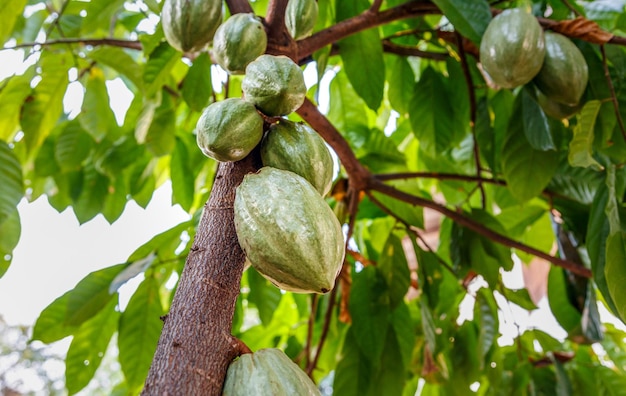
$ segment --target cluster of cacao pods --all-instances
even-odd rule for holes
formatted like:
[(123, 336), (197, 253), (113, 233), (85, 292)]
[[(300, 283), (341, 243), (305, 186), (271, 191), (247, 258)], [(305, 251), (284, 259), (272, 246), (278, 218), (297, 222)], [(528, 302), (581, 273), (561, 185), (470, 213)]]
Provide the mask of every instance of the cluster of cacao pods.
[[(267, 35), (261, 18), (253, 14), (234, 14), (221, 24), (221, 1), (213, 0), (196, 1), (166, 0), (163, 9), (162, 22), (166, 38), (171, 45), (182, 51), (196, 50), (205, 47), (212, 41), (212, 59), (231, 75), (243, 74), (241, 86), (243, 97), (227, 99), (213, 103), (204, 109), (196, 125), (197, 145), (206, 156), (222, 162), (243, 160), (259, 145), (263, 168), (257, 173), (246, 175), (235, 193), (235, 224), (239, 242), (252, 266), (275, 285), (287, 291), (310, 293), (325, 293), (332, 289), (344, 259), (345, 247), (341, 225), (324, 199), (331, 187), (333, 172), (333, 160), (322, 138), (309, 126), (288, 120), (285, 116), (297, 110), (305, 101), (306, 89), (302, 70), (291, 58), (266, 54)], [(318, 9), (316, 0), (289, 0), (285, 16), (285, 28), (296, 40), (310, 35), (315, 25)], [(195, 21), (203, 20), (203, 29), (194, 34)]]
[(569, 118), (581, 108), (580, 102), (588, 81), (588, 66), (580, 50), (566, 37), (558, 33), (543, 30), (535, 17), (521, 8), (505, 10), (493, 18), (483, 35), (480, 46), (480, 60), (484, 71), (495, 84), (503, 88), (514, 88), (532, 81), (536, 88), (538, 102), (546, 114), (557, 119)]

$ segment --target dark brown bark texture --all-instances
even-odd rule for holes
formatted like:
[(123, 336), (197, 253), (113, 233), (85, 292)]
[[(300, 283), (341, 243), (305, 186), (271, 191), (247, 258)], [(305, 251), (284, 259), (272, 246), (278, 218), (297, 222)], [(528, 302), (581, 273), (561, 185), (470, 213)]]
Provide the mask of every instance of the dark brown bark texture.
[(239, 290), (245, 255), (238, 244), (235, 230), (233, 205), (236, 189), (245, 174), (254, 171), (253, 158), (249, 157), (237, 163), (220, 163), (210, 198), (204, 209), (194, 242), (190, 252), (168, 315), (164, 319), (164, 325), (155, 356), (146, 381), (142, 395), (220, 395), (226, 370), (229, 364), (239, 353), (240, 348), (236, 340), (231, 334), (234, 307)]

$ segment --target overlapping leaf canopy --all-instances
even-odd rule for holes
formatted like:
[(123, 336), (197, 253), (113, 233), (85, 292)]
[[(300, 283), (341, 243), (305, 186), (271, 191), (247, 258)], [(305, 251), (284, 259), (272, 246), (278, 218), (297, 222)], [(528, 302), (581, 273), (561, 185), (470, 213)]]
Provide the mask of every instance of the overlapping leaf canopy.
[[(352, 231), (348, 257), (337, 287), (329, 296), (315, 297), (281, 292), (253, 270), (245, 271), (232, 332), (252, 349), (279, 346), (323, 385), (340, 395), (410, 395), (419, 387), (423, 394), (468, 394), (470, 387), (484, 394), (618, 394), (626, 388), (625, 332), (603, 320), (602, 310), (626, 320), (626, 214), (624, 210), (626, 147), (626, 51), (626, 16), (624, 1), (527, 0), (542, 25), (573, 37), (589, 67), (589, 81), (579, 114), (568, 120), (553, 120), (539, 107), (533, 85), (502, 91), (488, 84), (480, 69), (476, 49), (494, 12), (514, 5), (509, 2), (438, 0), (431, 2), (318, 0), (320, 13), (314, 35), (298, 43), (300, 61), (317, 80), (309, 89), (309, 99), (320, 106), (330, 124), (320, 121), (320, 109), (306, 109), (298, 113), (326, 139), (343, 164), (328, 202)], [(24, 68), (0, 82), (0, 275), (8, 269), (21, 231), (16, 203), (45, 196), (58, 211), (71, 207), (81, 223), (101, 214), (111, 223), (120, 217), (129, 199), (146, 207), (158, 185), (171, 180), (173, 200), (194, 217), (140, 246), (126, 262), (93, 273), (42, 311), (32, 337), (49, 343), (73, 335), (66, 361), (68, 392), (77, 393), (90, 381), (115, 332), (124, 381), (117, 389), (135, 393), (144, 383), (160, 332), (159, 316), (168, 310), (173, 291), (164, 285), (181, 273), (201, 209), (208, 196), (217, 164), (198, 151), (193, 130), (202, 108), (214, 101), (241, 95), (239, 76), (228, 77), (211, 63), (209, 52), (180, 54), (163, 40), (158, 1), (1, 0), (0, 35), (3, 51), (24, 57)], [(529, 263), (537, 256), (553, 264), (547, 280), (549, 306), (567, 340), (562, 342), (542, 329), (524, 327), (515, 317), (537, 308), (525, 289), (512, 289), (501, 276), (518, 262)], [(145, 277), (124, 311), (118, 312), (117, 289), (139, 273)], [(436, 243), (426, 242), (424, 207), (442, 214)], [(118, 78), (132, 95), (129, 107), (116, 114), (121, 95), (110, 83)], [(70, 86), (83, 93), (79, 112), (63, 106)], [(263, 17), (275, 1), (250, 1), (255, 13)], [(460, 307), (465, 298), (473, 304), (472, 319), (464, 321)], [(510, 343), (500, 337), (507, 326), (519, 326)], [(349, 33), (336, 36), (328, 28), (341, 21)], [(571, 23), (577, 16), (585, 25)]]

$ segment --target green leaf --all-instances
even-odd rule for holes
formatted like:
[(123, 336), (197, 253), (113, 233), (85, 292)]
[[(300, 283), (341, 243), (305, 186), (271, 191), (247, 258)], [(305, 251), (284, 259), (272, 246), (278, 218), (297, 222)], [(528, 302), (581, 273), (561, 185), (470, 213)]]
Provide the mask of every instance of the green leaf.
[(109, 181), (107, 177), (97, 172), (91, 164), (84, 169), (84, 178), (82, 186), (82, 190), (79, 196), (73, 204), (74, 212), (81, 225), (90, 220), (100, 213), (105, 203), (108, 193)]
[(608, 288), (611, 296), (617, 308), (620, 317), (622, 321), (626, 321), (626, 289), (624, 286), (626, 283), (626, 232), (618, 231), (610, 234), (606, 243), (606, 255), (605, 274)]
[(564, 330), (570, 333), (577, 329), (580, 324), (581, 318), (581, 314), (570, 302), (568, 298), (565, 280), (565, 275), (563, 269), (556, 267), (551, 267), (548, 278), (548, 299), (551, 310), (557, 320)]
[(100, 312), (89, 320), (83, 323), (75, 333), (65, 359), (66, 365), (65, 378), (66, 376), (66, 384), (69, 394), (75, 394), (89, 384), (101, 362), (113, 335), (117, 330), (117, 325), (120, 314), (116, 309), (118, 301), (117, 295)]
[(556, 396), (570, 396), (573, 392), (572, 385), (562, 363), (551, 354), (550, 353), (551, 360), (555, 367), (556, 379)]
[(496, 301), (492, 292), (486, 288), (481, 288), (476, 295), (476, 299), (474, 309), (474, 319), (481, 330), (478, 336), (479, 357), (481, 366), (481, 371), (485, 366), (485, 360), (489, 351), (496, 340), (499, 334), (498, 310)]
[(423, 228), (424, 224), (423, 215), (423, 210), (420, 208), (392, 198), (386, 195), (374, 192), (373, 194), (375, 198), (407, 224), (419, 228)]
[(446, 17), (451, 22), (461, 35), (465, 36), (478, 45), (487, 26), (491, 20), (491, 13), (489, 3), (485, 0), (475, 0), (471, 1), (461, 0), (432, 0)]
[(183, 141), (177, 138), (175, 146), (171, 156), (170, 167), (170, 173), (172, 185), (172, 203), (178, 203), (185, 211), (189, 211), (193, 203), (194, 199), (195, 186), (194, 174), (191, 166), (187, 147)]
[(117, 275), (110, 284), (109, 289), (109, 293), (113, 294), (113, 293), (117, 292), (120, 287), (131, 279), (142, 273), (153, 264), (156, 257), (156, 253), (152, 252), (147, 257), (133, 262), (121, 271)]
[(370, 385), (372, 370), (367, 359), (363, 355), (356, 340), (357, 336), (354, 334), (355, 326), (351, 326), (346, 334), (341, 353), (339, 357), (334, 378), (333, 389), (334, 394), (345, 396), (359, 396), (366, 395)]
[(119, 218), (123, 213), (128, 201), (127, 195), (128, 193), (125, 178), (119, 177), (114, 180), (112, 185), (108, 186), (108, 192), (103, 206), (101, 212), (105, 219), (111, 224)]
[(9, 215), (13, 213), (17, 205), (23, 196), (23, 188), (22, 169), (19, 161), (7, 143), (0, 140), (0, 225), (6, 220)]
[(356, 342), (359, 346), (361, 351), (373, 365), (380, 360), (388, 327), (390, 313), (389, 304), (389, 297), (385, 280), (379, 273), (378, 269), (374, 267), (365, 267), (361, 272), (354, 274), (349, 301), (349, 308), (352, 318), (352, 329)]
[(83, 129), (79, 123), (75, 121), (68, 122), (55, 141), (54, 154), (56, 163), (60, 166), (63, 171), (76, 170), (80, 168), (89, 155), (94, 144), (93, 140), (89, 134)]
[(0, 0), (0, 44), (4, 44), (10, 36), (17, 19), (22, 13), (27, 1), (25, 0)]
[(424, 337), (426, 344), (431, 352), (434, 354), (438, 345), (436, 341), (437, 327), (434, 321), (432, 313), (426, 302), (422, 299), (420, 302), (420, 310), (422, 317), (421, 324)]
[[(363, 99), (369, 108), (375, 111), (380, 107), (383, 98), (385, 77), (385, 68), (382, 46), (377, 28), (373, 28), (351, 35), (337, 43), (347, 76), (358, 95)], [(369, 5), (367, 0), (357, 0), (353, 1), (336, 2), (338, 20), (342, 20), (352, 16)]]
[(139, 286), (131, 298), (120, 319), (119, 326), (118, 346), (119, 350), (119, 361), (127, 383), (133, 389), (140, 387), (144, 382), (149, 370), (161, 332), (162, 324), (160, 317), (163, 313), (159, 291), (159, 285), (154, 278), (148, 276)]
[(109, 95), (106, 87), (104, 75), (101, 69), (95, 67), (90, 69), (89, 76), (87, 80), (85, 96), (81, 108), (81, 112), (78, 118), (81, 124), (96, 141), (100, 141), (108, 135), (113, 137), (117, 136), (118, 126), (111, 108)]
[(330, 103), (333, 103), (328, 112), (328, 118), (338, 130), (344, 134), (352, 128), (356, 126), (368, 126), (368, 118), (363, 116), (370, 111), (366, 106), (363, 100), (356, 93), (354, 89), (348, 80), (344, 72), (339, 71), (333, 79), (330, 85)]
[(200, 111), (210, 103), (212, 91), (211, 72), (211, 61), (208, 53), (203, 53), (194, 60), (192, 65), (189, 69), (183, 82), (182, 91), (183, 98), (190, 108), (195, 111)]
[(257, 272), (254, 268), (250, 268), (247, 272), (248, 281), (250, 288), (250, 292), (248, 296), (248, 301), (256, 306), (258, 310), (260, 319), (264, 326), (268, 326), (272, 320), (272, 318), (281, 300), (282, 294), (280, 290)]
[(168, 244), (173, 240), (176, 241), (180, 241), (181, 234), (190, 227), (191, 223), (190, 221), (185, 221), (153, 237), (147, 242), (136, 249), (128, 258), (128, 262), (134, 262), (146, 258), (152, 253), (157, 251), (161, 247)]
[(74, 64), (68, 52), (56, 53), (44, 51), (40, 59), (41, 69), (41, 79), (35, 88), (31, 96), (22, 107), (20, 120), (27, 148), (31, 151), (40, 146), (56, 123), (63, 110), (63, 100), (68, 83), (68, 69)]
[(381, 275), (385, 278), (389, 292), (390, 308), (395, 309), (403, 300), (410, 286), (410, 273), (406, 257), (403, 249), (401, 240), (392, 233), (389, 236), (379, 259), (377, 268), (379, 269)]
[(33, 329), (32, 339), (41, 341), (45, 343), (51, 343), (62, 339), (73, 334), (79, 328), (78, 325), (69, 325), (66, 320), (68, 316), (68, 304), (72, 290), (70, 290), (50, 303), (40, 314), (35, 323)]
[(414, 86), (415, 82), (415, 76), (411, 67), (406, 57), (398, 56), (392, 56), (391, 67), (388, 68), (388, 74), (387, 79), (389, 83), (389, 88), (388, 93), (389, 101), (393, 109), (403, 115), (409, 112), (409, 104), (414, 93), (406, 87)]
[(505, 298), (509, 301), (527, 310), (532, 310), (537, 309), (537, 307), (531, 298), (526, 288), (513, 290), (506, 288), (501, 289)]
[(602, 103), (598, 100), (591, 100), (586, 103), (583, 108), (577, 116), (577, 123), (573, 130), (573, 138), (570, 142), (569, 147), (568, 161), (572, 166), (585, 167), (591, 167), (596, 170), (600, 170), (604, 168), (592, 157), (593, 149), (595, 122)]
[[(18, 129), (20, 118), (20, 110), (24, 102), (32, 90), (30, 83), (30, 76), (26, 73), (25, 75), (10, 77), (0, 92), (0, 114), (3, 114), (0, 118), (0, 140), (10, 141)], [(2, 12), (2, 8), (0, 8), (0, 13)]]
[(108, 30), (116, 13), (120, 11), (125, 1), (123, 0), (93, 0), (89, 2), (86, 10), (87, 14), (84, 18), (81, 28), (81, 33), (86, 34), (96, 31), (98, 29)]
[(387, 337), (384, 344), (383, 353), (381, 357), (380, 368), (372, 378), (369, 391), (369, 395), (375, 396), (379, 395), (392, 396), (401, 396), (406, 379), (405, 370), (401, 353), (400, 347), (392, 329), (387, 333)]
[(115, 294), (109, 292), (109, 286), (113, 280), (128, 264), (118, 264), (116, 265), (92, 272), (80, 281), (68, 294), (67, 307), (67, 311), (65, 319), (65, 324), (72, 326), (80, 325), (95, 315), (106, 306)]
[(12, 260), (13, 249), (17, 246), (21, 233), (21, 224), (18, 210), (15, 208), (0, 224), (0, 278), (6, 273)]
[(416, 327), (413, 322), (407, 304), (403, 303), (393, 310), (391, 317), (391, 325), (399, 346), (403, 363), (405, 367), (410, 367), (416, 338)]
[[(516, 99), (514, 106), (514, 113), (520, 116), (514, 116), (515, 121), (509, 124), (509, 128), (512, 129), (511, 134), (519, 134), (523, 133), (532, 147), (537, 150), (542, 151), (554, 150), (556, 149), (549, 126), (547, 117), (534, 97), (529, 93), (527, 89), (522, 89)], [(520, 117), (522, 122), (519, 124)]]
[(100, 46), (86, 54), (88, 57), (102, 65), (110, 67), (130, 82), (139, 89), (143, 88), (142, 68), (126, 51), (120, 48), (109, 46)]
[(170, 46), (166, 42), (162, 42), (159, 46), (154, 49), (150, 55), (144, 69), (143, 80), (146, 97), (151, 97), (155, 94), (160, 91), (161, 87), (167, 83), (167, 80), (173, 67), (180, 59), (182, 54)]
[(176, 133), (176, 116), (171, 99), (169, 99), (169, 94), (165, 93), (163, 96), (163, 101), (159, 107), (155, 109), (153, 114), (150, 119), (149, 127), (145, 129), (136, 129), (135, 136), (139, 143), (145, 143), (148, 149), (156, 156), (162, 156), (170, 153), (174, 148), (176, 144), (175, 131)]
[(440, 153), (449, 149), (452, 144), (455, 133), (455, 126), (454, 117), (450, 116), (441, 116), (442, 114), (451, 115), (454, 111), (451, 104), (448, 100), (446, 93), (446, 89), (440, 74), (431, 67), (428, 67), (422, 74), (420, 79), (414, 89), (414, 94), (409, 106), (410, 120), (413, 131), (420, 144), (420, 148), (431, 153)]
[[(502, 155), (502, 165), (503, 173), (509, 189), (515, 198), (520, 202), (524, 202), (540, 194), (549, 183), (559, 164), (559, 156), (553, 152), (536, 150), (531, 146), (523, 133), (516, 132), (514, 127), (509, 127), (506, 135)], [(522, 122), (518, 113), (514, 113), (510, 121), (510, 125), (518, 124)]]

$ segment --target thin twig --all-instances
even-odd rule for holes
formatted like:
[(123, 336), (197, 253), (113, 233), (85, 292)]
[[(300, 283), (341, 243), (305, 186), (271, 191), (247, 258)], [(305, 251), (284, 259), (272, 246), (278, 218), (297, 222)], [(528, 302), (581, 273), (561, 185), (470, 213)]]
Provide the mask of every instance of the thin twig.
[(378, 13), (382, 5), (383, 1), (384, 0), (374, 0), (372, 4), (369, 9), (369, 12), (376, 13)]
[[(474, 159), (476, 168), (476, 175), (479, 180), (482, 178), (481, 171), (482, 168), (480, 160), (480, 154), (475, 132), (476, 116), (476, 98), (474, 86), (467, 61), (462, 37), (458, 32), (456, 33), (457, 39), (457, 44), (463, 72), (468, 90), (470, 111), (470, 125), (473, 142)], [(478, 185), (481, 195), (481, 205), (482, 209), (486, 209), (486, 196), (484, 187), (482, 182), (478, 180)]]
[(439, 61), (444, 61), (449, 58), (449, 54), (441, 52), (434, 52), (424, 51), (420, 50), (414, 46), (409, 46), (396, 44), (387, 39), (382, 40), (383, 49), (385, 52), (403, 56), (413, 56), (428, 59)]
[(311, 301), (311, 312), (308, 320), (307, 337), (304, 349), (305, 363), (307, 366), (310, 364), (311, 360), (310, 352), (312, 343), (314, 327), (315, 319), (317, 310), (318, 296), (317, 294), (313, 294)]
[(373, 176), (380, 181), (390, 181), (402, 179), (417, 178), (432, 178), (440, 180), (454, 180), (470, 182), (477, 182), (494, 184), (506, 186), (506, 182), (504, 180), (481, 177), (470, 175), (434, 172), (408, 172), (404, 173), (377, 174)]
[(579, 11), (570, 4), (569, 1), (565, 0), (561, 0), (564, 5), (575, 15), (578, 16), (582, 16)]
[(9, 47), (0, 48), (0, 51), (40, 46), (43, 47), (55, 45), (77, 44), (95, 46), (100, 46), (105, 45), (118, 47), (137, 50), (141, 50), (143, 45), (137, 40), (132, 40), (109, 38), (96, 38), (92, 39), (80, 38), (65, 38), (61, 39), (57, 39), (40, 42), (24, 43)]
[(621, 133), (624, 139), (626, 140), (626, 131), (619, 109), (619, 104), (616, 95), (614, 87), (610, 74), (608, 66), (606, 53), (604, 45), (600, 45), (600, 50), (602, 57), (602, 61), (603, 65), (604, 73), (610, 92), (611, 96), (611, 100), (613, 104), (614, 110)]
[(254, 11), (251, 6), (247, 0), (225, 0), (226, 4), (232, 14), (241, 13), (253, 13)]
[(336, 304), (335, 301), (338, 287), (334, 287), (331, 292), (329, 296), (329, 300), (327, 309), (325, 315), (323, 327), (322, 331), (315, 355), (314, 359), (310, 363), (306, 369), (306, 372), (309, 377), (312, 377), (312, 374), (316, 367), (322, 351), (322, 349), (327, 337), (329, 329), (333, 311)]

